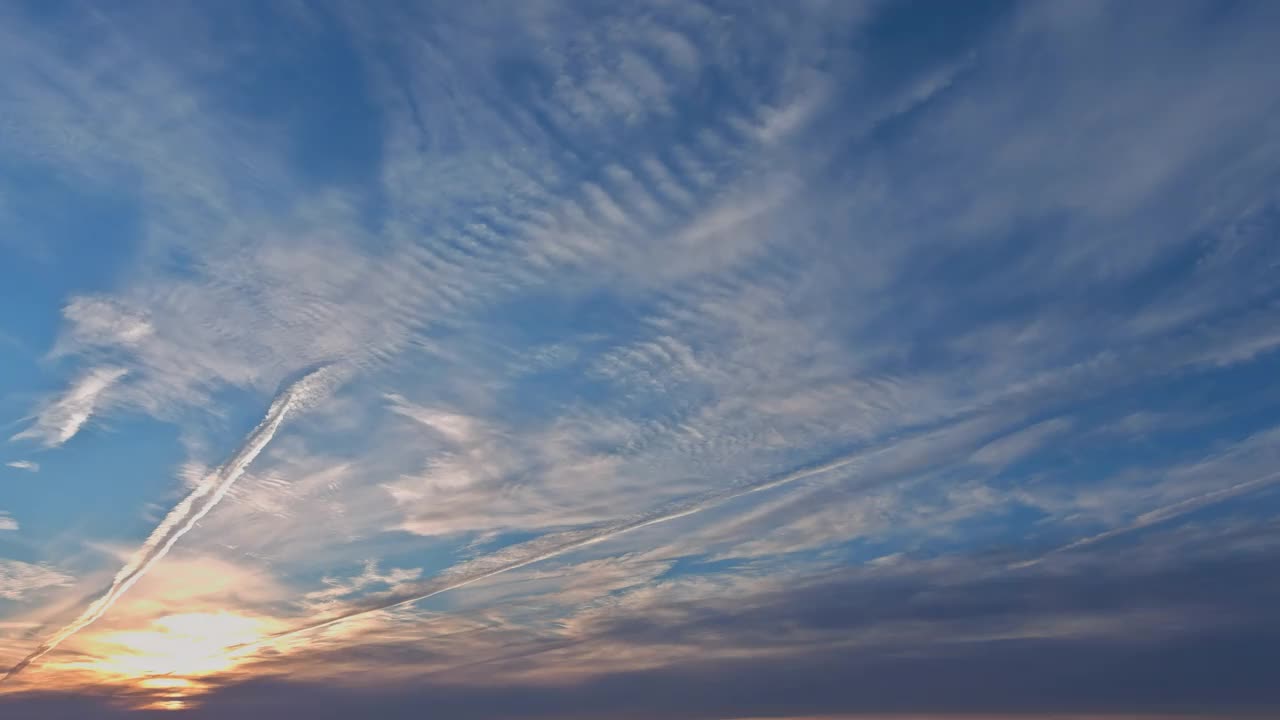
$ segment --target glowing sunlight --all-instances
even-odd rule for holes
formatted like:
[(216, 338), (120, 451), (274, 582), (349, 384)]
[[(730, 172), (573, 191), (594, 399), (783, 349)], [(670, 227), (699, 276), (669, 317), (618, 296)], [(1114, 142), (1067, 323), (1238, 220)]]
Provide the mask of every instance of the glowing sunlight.
[(104, 631), (89, 637), (85, 653), (49, 665), (51, 670), (71, 671), (94, 682), (131, 687), (139, 691), (140, 709), (184, 709), (190, 706), (190, 699), (202, 693), (209, 684), (201, 680), (231, 670), (250, 657), (241, 647), (280, 629), (279, 623), (268, 619), (227, 612), (196, 612), (164, 616), (150, 622), (145, 629)]

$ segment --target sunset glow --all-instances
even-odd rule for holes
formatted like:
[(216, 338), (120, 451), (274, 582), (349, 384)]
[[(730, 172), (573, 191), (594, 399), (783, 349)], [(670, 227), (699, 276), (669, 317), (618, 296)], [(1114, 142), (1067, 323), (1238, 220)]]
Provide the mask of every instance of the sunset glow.
[(41, 672), (50, 677), (64, 674), (82, 684), (131, 687), (140, 690), (138, 708), (179, 709), (192, 705), (195, 699), (209, 688), (204, 679), (225, 675), (250, 658), (243, 646), (255, 642), (280, 629), (280, 622), (226, 612), (168, 614), (151, 620), (144, 629), (103, 631), (87, 635), (74, 655), (52, 657)]

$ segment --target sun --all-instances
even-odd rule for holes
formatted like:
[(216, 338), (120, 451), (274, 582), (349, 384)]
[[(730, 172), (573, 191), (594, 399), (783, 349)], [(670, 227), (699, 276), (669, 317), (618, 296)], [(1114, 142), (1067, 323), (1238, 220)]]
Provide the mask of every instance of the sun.
[(104, 657), (100, 670), (134, 676), (166, 675), (175, 676), (202, 676), (224, 671), (234, 666), (240, 659), (231, 650), (237, 646), (257, 640), (269, 631), (263, 620), (225, 612), (213, 613), (191, 613), (167, 616), (155, 619), (147, 630), (104, 633), (98, 639), (100, 643), (115, 650)]
[(146, 700), (138, 709), (180, 710), (189, 707), (193, 698), (208, 688), (207, 678), (229, 672), (249, 658), (240, 646), (258, 641), (280, 628), (278, 623), (268, 619), (221, 611), (172, 614), (153, 619), (144, 629), (100, 632), (86, 638), (84, 653), (56, 664), (62, 669), (89, 675), (102, 683), (132, 686)]

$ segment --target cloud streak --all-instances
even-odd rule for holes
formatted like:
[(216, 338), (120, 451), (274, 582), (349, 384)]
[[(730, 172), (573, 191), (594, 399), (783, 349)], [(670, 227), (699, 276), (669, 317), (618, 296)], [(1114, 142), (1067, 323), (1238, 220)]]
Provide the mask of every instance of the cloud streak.
[(46, 447), (61, 446), (77, 434), (89, 420), (100, 403), (101, 396), (127, 374), (127, 370), (116, 367), (99, 367), (88, 372), (62, 396), (41, 410), (30, 427), (11, 437), (11, 441), (30, 439), (39, 441)]
[[(70, 586), (73, 578), (53, 568), (43, 564), (35, 564), (6, 559), (0, 561), (0, 599), (19, 601), (27, 594), (48, 588)], [(0, 523), (4, 518), (0, 517)]]
[[(1273, 472), (1258, 478), (1233, 484), (1229, 486), (1203, 493), (1181, 501), (1157, 508), (1139, 515), (1132, 523), (1076, 540), (1052, 551), (1048, 554), (1067, 552), (1160, 524), (1180, 517), (1208, 506), (1268, 487), (1280, 480), (1280, 472)], [(1018, 567), (1030, 565), (1040, 562), (1044, 557), (1019, 564)]]
[(265, 417), (249, 435), (231, 458), (207, 477), (165, 517), (131, 559), (116, 575), (110, 587), (75, 619), (56, 632), (0, 678), (0, 684), (15, 676), (78, 632), (100, 619), (125, 593), (171, 550), (173, 546), (219, 503), (252, 462), (271, 441), (291, 410), (312, 400), (326, 367), (313, 371), (292, 384), (274, 399)]
[(251, 648), (270, 641), (283, 639), (306, 632), (326, 628), (373, 613), (411, 604), (493, 577), (537, 563), (644, 528), (695, 514), (744, 496), (776, 488), (863, 462), (888, 450), (882, 448), (874, 451), (853, 453), (822, 464), (801, 469), (776, 477), (742, 483), (697, 497), (668, 504), (631, 517), (598, 527), (557, 533), (509, 548), (455, 567), (425, 582), (356, 606), (335, 616), (311, 622), (246, 646)]

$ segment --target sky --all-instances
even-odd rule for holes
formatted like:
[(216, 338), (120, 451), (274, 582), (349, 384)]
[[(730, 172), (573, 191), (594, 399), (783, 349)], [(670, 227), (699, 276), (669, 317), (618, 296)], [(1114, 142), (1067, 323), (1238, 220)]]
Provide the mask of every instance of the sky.
[(1280, 124), (1280, 2), (1162, 0), (1045, 2), (596, 0), (95, 2), (0, 3), (0, 673), (0, 718), (131, 718), (579, 720), (1260, 720), (1280, 713)]

